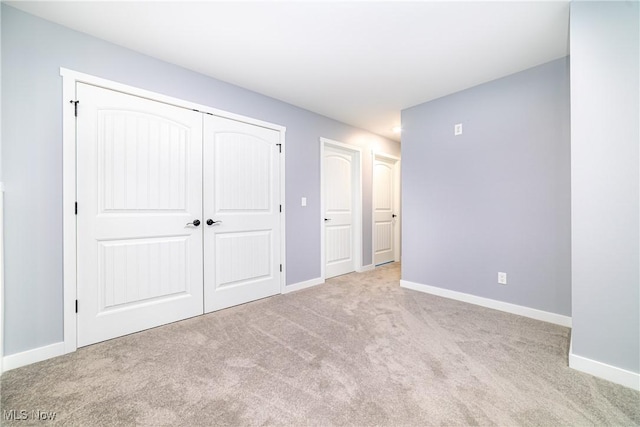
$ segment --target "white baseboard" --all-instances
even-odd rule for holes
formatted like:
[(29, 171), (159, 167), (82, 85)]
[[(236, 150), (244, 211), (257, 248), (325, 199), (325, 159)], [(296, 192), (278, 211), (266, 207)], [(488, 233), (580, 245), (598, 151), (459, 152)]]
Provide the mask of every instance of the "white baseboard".
[(55, 343), (23, 352), (10, 355), (3, 357), (3, 367), (5, 372), (17, 368), (45, 360), (65, 354), (64, 349), (64, 342)]
[(311, 279), (306, 281), (293, 284), (285, 286), (282, 293), (285, 294), (297, 291), (325, 283), (324, 279), (320, 278)]
[(581, 356), (579, 356), (573, 353), (573, 342), (571, 337), (569, 352), (569, 367), (576, 370), (583, 372), (608, 381), (639, 391), (640, 391), (640, 374), (626, 370)]
[(401, 287), (443, 297), (473, 304), (526, 317), (568, 327), (572, 327), (572, 321), (571, 317), (505, 302), (477, 296), (460, 292), (417, 283), (404, 280), (400, 280)]
[(368, 264), (370, 265), (363, 266), (361, 267), (356, 269), (356, 272), (360, 272), (358, 273), (370, 271), (375, 269), (375, 265), (373, 264)]

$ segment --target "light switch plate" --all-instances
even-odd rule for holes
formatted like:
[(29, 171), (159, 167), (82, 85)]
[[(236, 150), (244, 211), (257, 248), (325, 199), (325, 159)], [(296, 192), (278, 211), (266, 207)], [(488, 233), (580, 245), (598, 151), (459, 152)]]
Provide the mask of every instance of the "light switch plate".
[(454, 129), (454, 135), (457, 136), (462, 134), (462, 123), (458, 123), (460, 124), (455, 124)]
[(301, 206), (303, 207), (307, 206), (307, 199), (306, 197), (302, 197), (301, 200)]

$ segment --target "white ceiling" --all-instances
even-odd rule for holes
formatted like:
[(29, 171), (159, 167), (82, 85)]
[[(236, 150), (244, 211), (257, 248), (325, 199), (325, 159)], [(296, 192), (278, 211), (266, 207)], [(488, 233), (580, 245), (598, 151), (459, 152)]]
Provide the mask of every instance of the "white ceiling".
[(305, 2), (202, 2), (180, 1), (150, 2), (6, 2), (13, 7), (143, 53), (252, 90), (393, 139), (400, 139), (390, 128), (400, 124), (400, 110), (568, 55), (569, 5), (567, 1), (471, 1), (401, 2), (397, 1)]

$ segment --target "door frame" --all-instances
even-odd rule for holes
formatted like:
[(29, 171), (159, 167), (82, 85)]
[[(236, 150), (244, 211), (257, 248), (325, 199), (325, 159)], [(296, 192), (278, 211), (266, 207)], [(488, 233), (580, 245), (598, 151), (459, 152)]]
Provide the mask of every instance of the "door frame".
[(324, 176), (325, 178), (324, 163), (325, 147), (332, 147), (348, 151), (354, 155), (355, 159), (355, 170), (353, 176), (353, 187), (355, 194), (352, 221), (354, 233), (353, 234), (353, 248), (354, 272), (362, 271), (362, 247), (363, 243), (362, 216), (362, 164), (363, 156), (361, 147), (321, 137), (320, 142), (320, 214), (319, 218), (321, 226), (321, 279), (323, 283), (326, 279), (325, 229), (324, 224), (325, 202), (324, 190), (325, 185)]
[(372, 188), (372, 204), (371, 208), (372, 226), (372, 263), (375, 269), (375, 193), (375, 163), (378, 158), (394, 162), (393, 168), (394, 186), (394, 198), (393, 203), (394, 209), (397, 213), (397, 220), (394, 226), (394, 245), (395, 247), (394, 262), (401, 262), (401, 226), (402, 216), (400, 199), (401, 201), (401, 158), (387, 153), (372, 150), (371, 176)]
[(4, 210), (4, 183), (0, 182), (0, 377), (4, 371), (4, 312), (4, 236), (4, 220), (3, 216)]
[[(75, 310), (77, 295), (77, 240), (76, 193), (77, 187), (76, 164), (76, 126), (74, 101), (77, 101), (76, 94), (77, 83), (83, 83), (132, 95), (196, 111), (201, 113), (214, 115), (251, 124), (278, 131), (280, 135), (280, 146), (282, 155), (280, 163), (280, 203), (285, 207), (285, 172), (286, 150), (285, 139), (286, 127), (184, 100), (79, 72), (62, 67), (59, 72), (62, 79), (62, 95), (63, 127), (62, 131), (63, 147), (63, 332), (64, 354), (77, 351), (77, 318)], [(283, 267), (280, 279), (280, 294), (284, 291), (286, 283), (286, 209), (283, 208), (280, 218), (280, 227), (281, 239), (280, 250)], [(76, 106), (81, 113), (82, 105), (81, 100)]]

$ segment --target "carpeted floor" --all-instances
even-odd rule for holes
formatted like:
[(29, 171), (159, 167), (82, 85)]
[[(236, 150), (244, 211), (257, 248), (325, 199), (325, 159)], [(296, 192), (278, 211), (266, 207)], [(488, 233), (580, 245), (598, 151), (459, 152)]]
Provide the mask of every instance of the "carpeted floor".
[[(569, 369), (566, 364), (570, 332), (567, 328), (399, 288), (399, 265), (391, 264), (367, 273), (355, 273), (329, 280), (326, 284), (287, 295), (278, 296), (83, 348), (77, 352), (5, 373), (1, 380), (3, 422), (8, 425), (44, 425), (33, 419), (33, 411), (56, 412), (55, 424), (88, 426), (117, 425), (289, 425), (293, 426), (316, 425), (400, 426), (434, 425), (573, 426), (599, 425), (640, 425), (640, 393)], [(9, 411), (27, 411), (29, 420), (11, 422), (6, 420)]]

